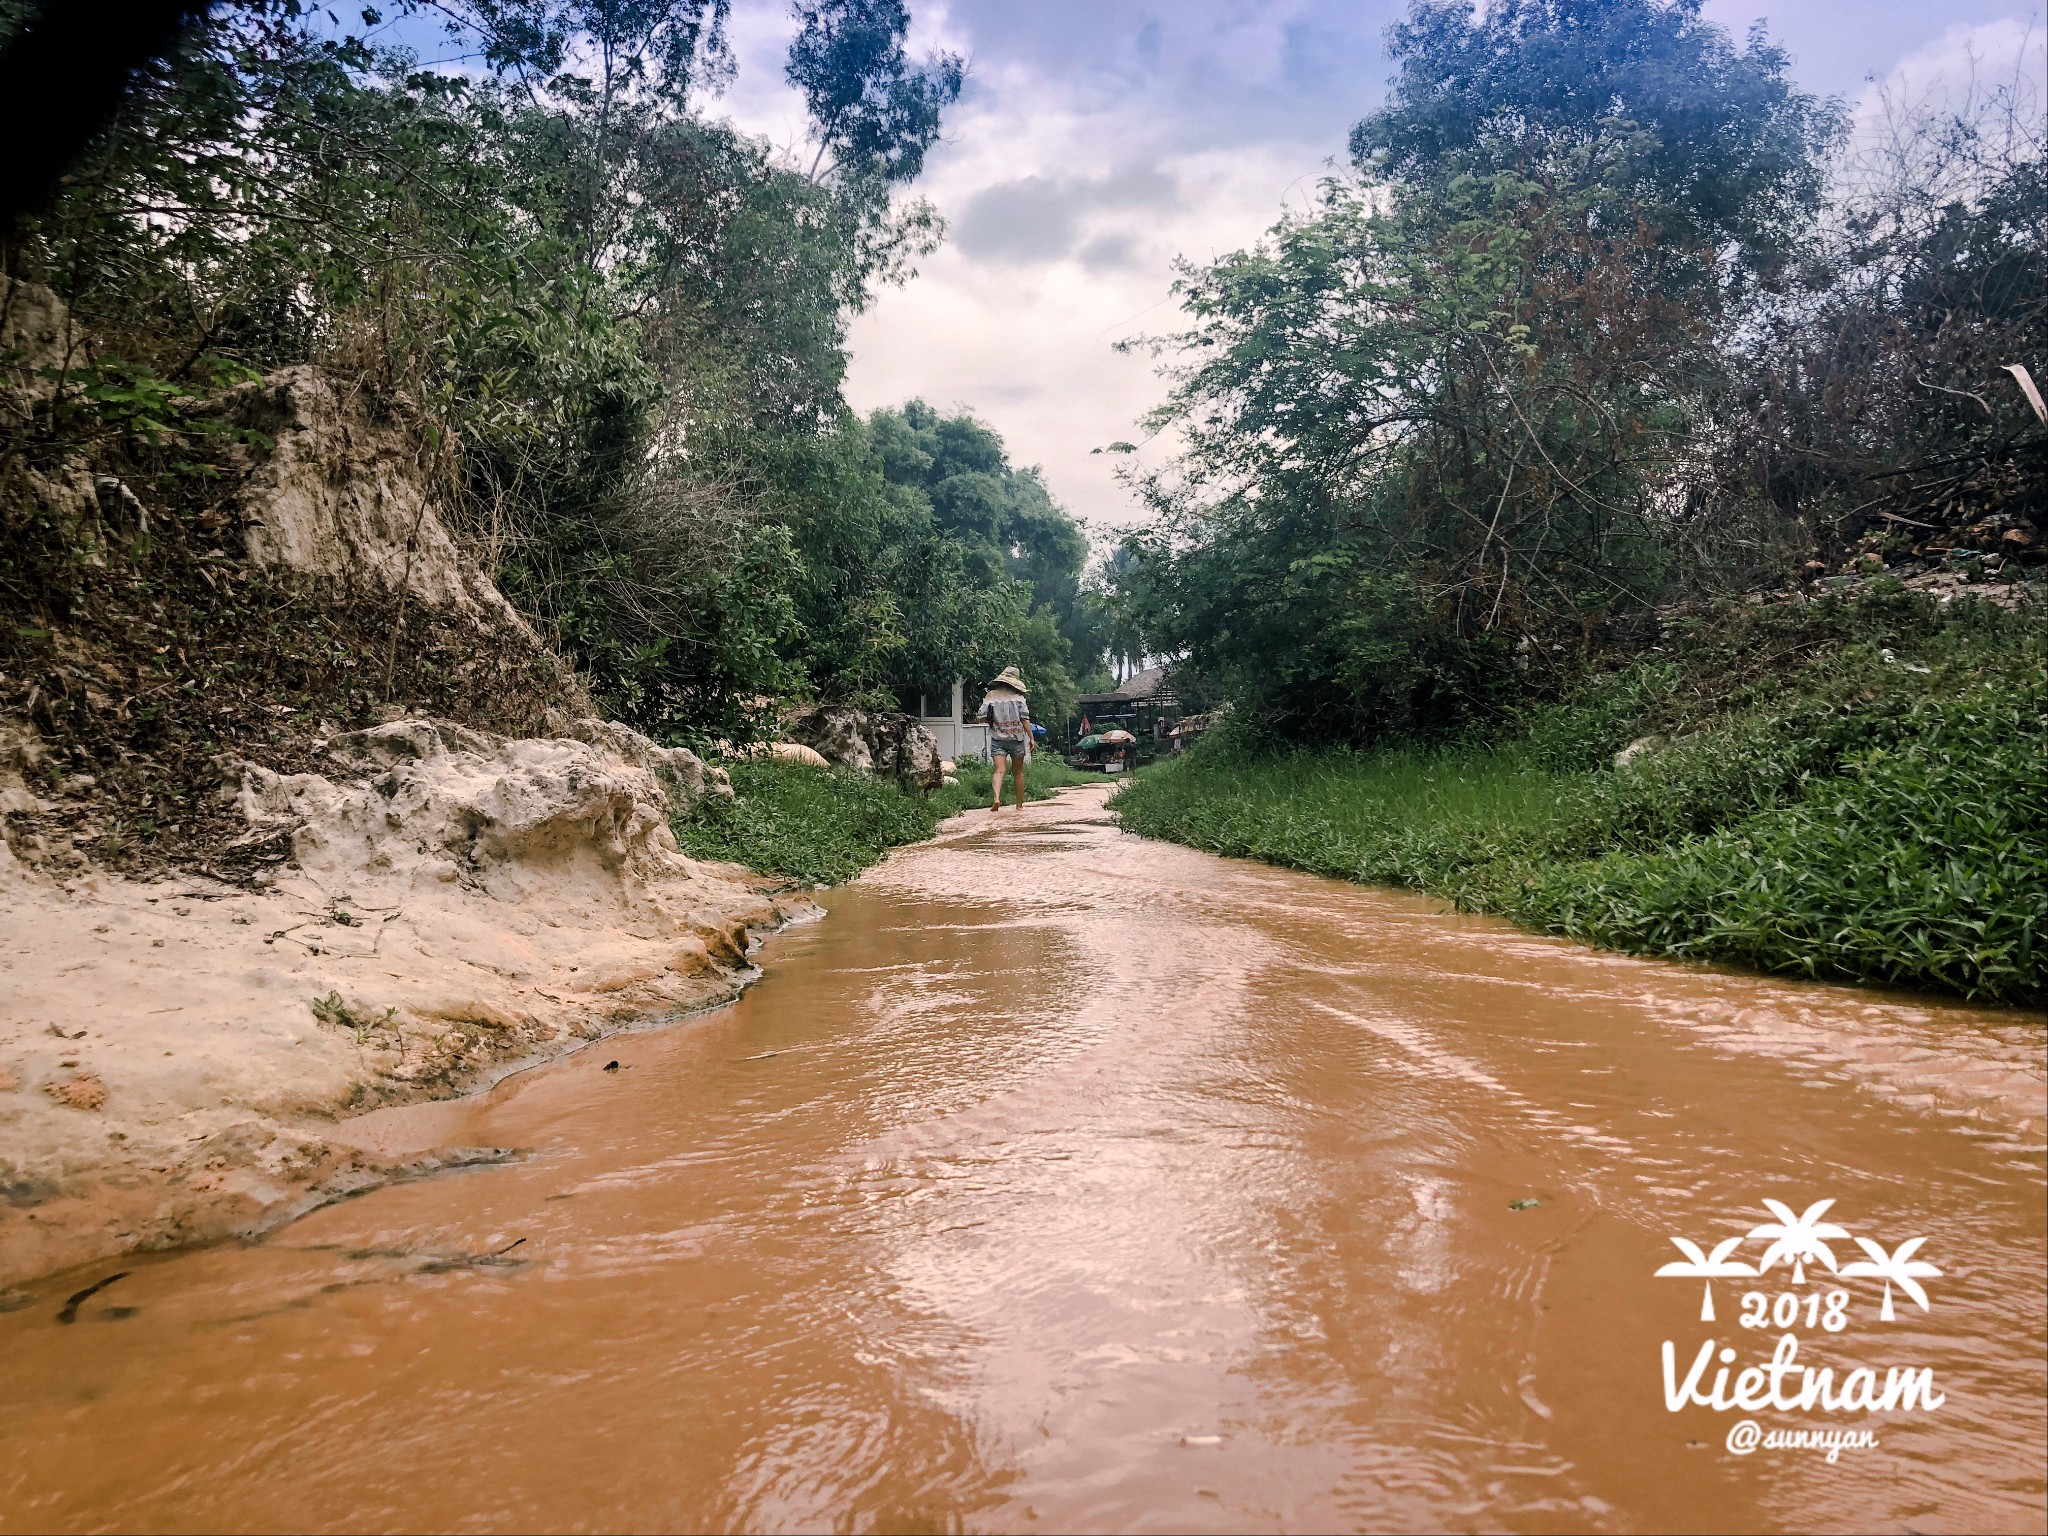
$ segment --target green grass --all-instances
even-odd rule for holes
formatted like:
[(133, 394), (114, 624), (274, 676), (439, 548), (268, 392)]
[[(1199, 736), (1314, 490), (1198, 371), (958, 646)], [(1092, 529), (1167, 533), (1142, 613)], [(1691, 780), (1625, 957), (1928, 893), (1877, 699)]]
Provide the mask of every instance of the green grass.
[[(1118, 794), (1112, 807), (1132, 831), (1347, 879), (1415, 887), (1531, 926), (1616, 949), (1731, 962), (1780, 973), (1913, 987), (2013, 1003), (2047, 996), (2042, 931), (2048, 916), (2048, 747), (2038, 623), (1963, 606), (1946, 615), (1896, 598), (1818, 612), (1736, 616), (1528, 717), (1498, 739), (1436, 748), (1265, 755), (1221, 740), (1153, 771)], [(1669, 738), (1622, 769), (1610, 766), (1615, 748), (1653, 730)]]
[[(928, 838), (941, 820), (989, 802), (990, 769), (985, 762), (969, 758), (960, 763), (959, 784), (921, 795), (891, 779), (774, 761), (740, 762), (729, 765), (736, 796), (732, 802), (704, 800), (673, 822), (677, 838), (686, 853), (699, 858), (739, 862), (760, 871), (815, 884), (838, 884), (879, 860), (888, 848)], [(1100, 781), (1098, 775), (1077, 773), (1049, 755), (1040, 755), (1027, 767), (1027, 797), (1041, 800), (1062, 786)]]

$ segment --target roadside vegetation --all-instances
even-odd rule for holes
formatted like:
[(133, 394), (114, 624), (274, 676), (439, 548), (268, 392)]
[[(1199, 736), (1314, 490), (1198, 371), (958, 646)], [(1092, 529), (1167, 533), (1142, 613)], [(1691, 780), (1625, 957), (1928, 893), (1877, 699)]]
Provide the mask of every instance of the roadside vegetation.
[(1507, 727), (1430, 744), (1273, 750), (1236, 725), (1125, 787), (1112, 806), (1131, 831), (1352, 880), (1410, 886), (1547, 931), (1621, 950), (1732, 962), (1781, 973), (1940, 990), (1976, 999), (2027, 1003), (2048, 996), (2042, 936), (2048, 920), (2048, 737), (2039, 628), (2030, 620), (1975, 601), (1949, 606), (1897, 592), (1811, 605), (1725, 605), (1673, 620), (1664, 643), (1560, 700), (1531, 705)]
[[(877, 862), (890, 848), (927, 839), (945, 818), (988, 804), (990, 767), (980, 759), (963, 760), (956, 784), (923, 794), (888, 777), (767, 760), (730, 764), (735, 797), (731, 802), (706, 799), (675, 821), (675, 832), (685, 852), (697, 858), (738, 862), (756, 870), (814, 884), (837, 884)], [(1069, 785), (1100, 782), (1099, 775), (1076, 772), (1051, 755), (1039, 755), (1027, 768), (1027, 797), (1038, 801)]]
[(2048, 177), (2041, 82), (1984, 78), (1940, 109), (1907, 102), (1852, 125), (1844, 105), (1799, 90), (1787, 55), (1758, 30), (1741, 46), (1684, 0), (1506, 0), (1486, 7), (1418, 0), (1388, 36), (1397, 71), (1384, 104), (1353, 128), (1350, 166), (1252, 248), (1181, 270), (1186, 330), (1156, 340), (1172, 390), (1148, 425), (1186, 445), (1173, 462), (1129, 477), (1156, 514), (1110, 569), (1121, 601), (1151, 654), (1176, 657), (1279, 741), (1360, 746), (1482, 728), (1572, 687), (1596, 653), (1649, 643), (1658, 610), (1676, 602), (1849, 583), (1886, 570), (2011, 586), (2041, 575), (2048, 507), (2048, 428), (2006, 364), (2036, 363), (2048, 320)]
[(1117, 809), (1134, 830), (1355, 879), (1405, 884), (1601, 945), (2011, 1001), (2043, 996), (2043, 526), (2048, 523), (2048, 413), (2012, 364), (2036, 367), (2048, 314), (2048, 180), (2041, 82), (2025, 66), (1938, 100), (1841, 102), (1805, 93), (1762, 28), (1738, 43), (1689, 0), (1502, 0), (1486, 6), (1416, 0), (1388, 36), (1396, 73), (1383, 103), (1352, 129), (1349, 164), (1255, 246), (1181, 271), (1186, 329), (1155, 341), (1171, 391), (1147, 426), (1182, 449), (1128, 475), (1155, 515), (1108, 567), (1121, 620), (1229, 707), (1229, 727), (1119, 794)]

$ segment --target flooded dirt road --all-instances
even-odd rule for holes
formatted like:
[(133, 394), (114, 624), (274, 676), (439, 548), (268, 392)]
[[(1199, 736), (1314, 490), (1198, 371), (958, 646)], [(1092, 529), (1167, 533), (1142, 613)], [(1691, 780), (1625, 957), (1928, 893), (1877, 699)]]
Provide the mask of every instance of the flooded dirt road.
[[(2024, 1017), (1632, 960), (1532, 937), (1413, 898), (1220, 859), (1118, 834), (1093, 788), (991, 823), (980, 812), (827, 899), (831, 915), (768, 946), (765, 979), (732, 1009), (607, 1043), (464, 1104), (387, 1112), (356, 1124), (388, 1145), (520, 1147), (523, 1160), (391, 1188), (321, 1211), (256, 1243), (105, 1265), (35, 1285), (0, 1322), (0, 1529), (807, 1530), (2040, 1530), (2044, 1523), (2044, 1082), (2041, 1026)], [(1703, 1344), (1736, 1350), (1723, 1397), (1788, 1334), (1839, 1390), (1854, 1367), (1931, 1369), (1938, 1409), (1667, 1409), (1661, 1350), (1670, 1341), (1681, 1387)], [(1796, 1279), (1790, 1254), (1758, 1277), (1707, 1280), (1655, 1275), (1682, 1235), (1706, 1251), (1771, 1220), (1764, 1199), (1823, 1211)], [(1734, 1424), (1875, 1431), (1875, 1448), (1730, 1450)], [(1866, 1257), (1861, 1235), (1903, 1274), (1885, 1322), (1882, 1279), (1832, 1273)], [(1756, 1237), (1721, 1259), (1755, 1268), (1771, 1244)]]

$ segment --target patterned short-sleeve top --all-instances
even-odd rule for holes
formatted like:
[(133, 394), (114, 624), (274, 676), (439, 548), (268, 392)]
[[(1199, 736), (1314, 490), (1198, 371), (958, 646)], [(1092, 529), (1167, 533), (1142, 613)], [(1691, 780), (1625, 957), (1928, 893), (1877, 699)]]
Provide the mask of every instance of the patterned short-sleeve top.
[(1023, 696), (997, 691), (986, 696), (977, 715), (977, 719), (988, 722), (993, 736), (1007, 740), (1021, 739), (1028, 736), (1030, 715), (1027, 701)]

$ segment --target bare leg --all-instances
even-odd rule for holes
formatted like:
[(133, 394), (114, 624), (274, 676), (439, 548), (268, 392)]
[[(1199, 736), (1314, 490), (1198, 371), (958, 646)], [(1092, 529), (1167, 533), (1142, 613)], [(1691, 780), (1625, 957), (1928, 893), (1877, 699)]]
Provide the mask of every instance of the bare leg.
[(1003, 781), (1006, 769), (1006, 759), (1002, 754), (991, 752), (993, 770), (991, 811), (997, 811), (1001, 808)]
[(1022, 756), (1016, 756), (1011, 759), (1013, 777), (1014, 803), (1020, 811), (1026, 803), (1026, 790), (1025, 786), (1027, 759)]

